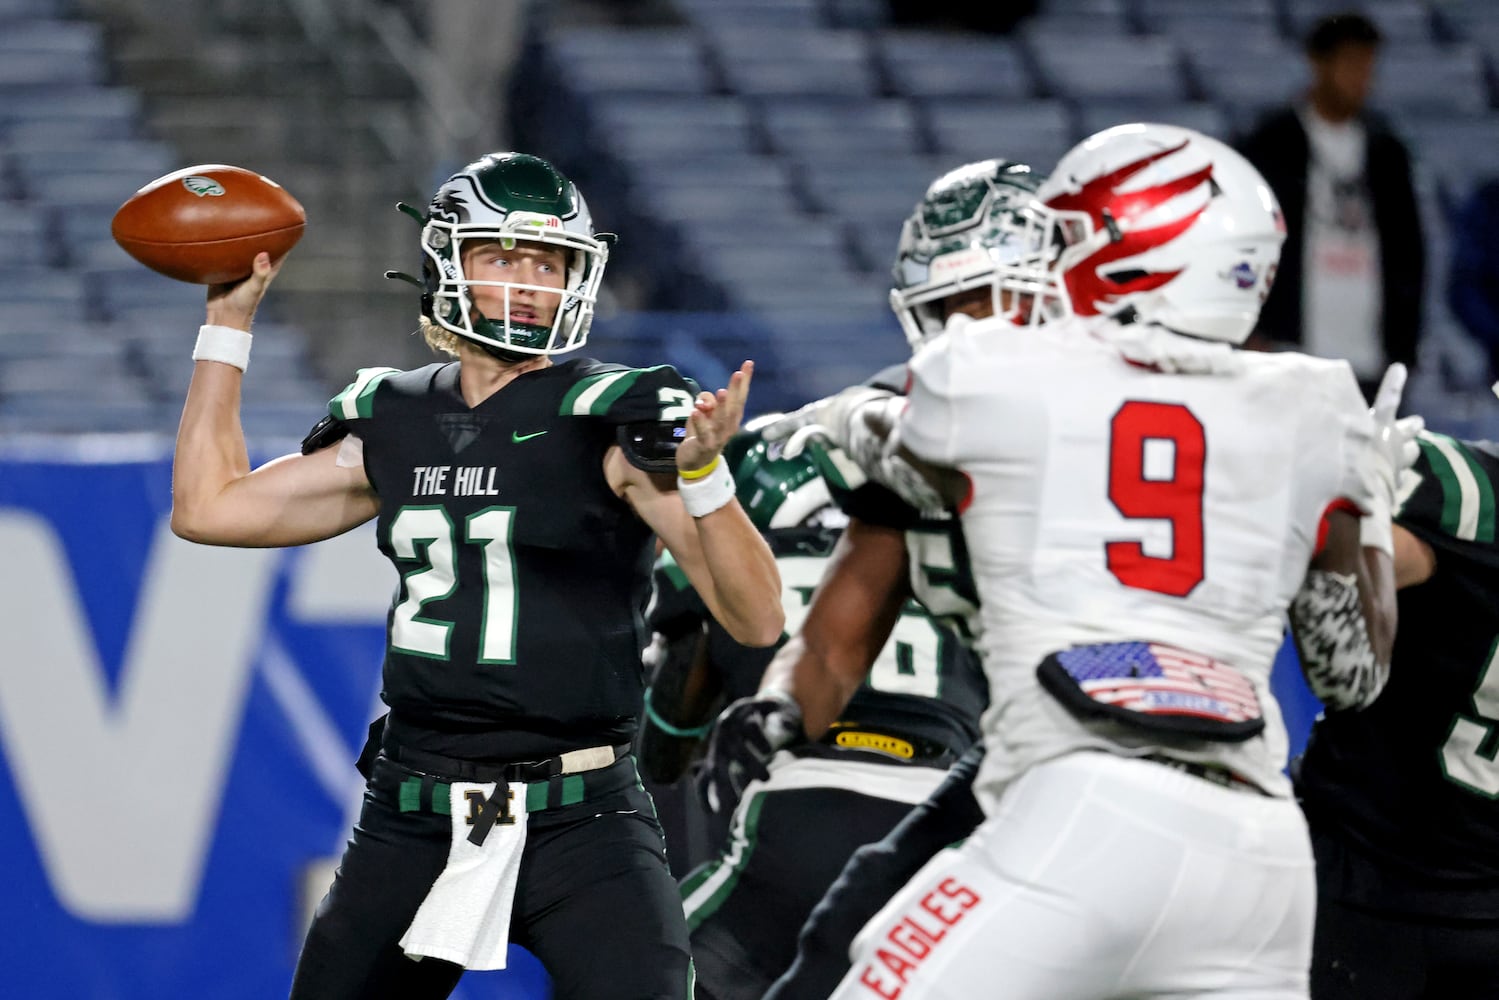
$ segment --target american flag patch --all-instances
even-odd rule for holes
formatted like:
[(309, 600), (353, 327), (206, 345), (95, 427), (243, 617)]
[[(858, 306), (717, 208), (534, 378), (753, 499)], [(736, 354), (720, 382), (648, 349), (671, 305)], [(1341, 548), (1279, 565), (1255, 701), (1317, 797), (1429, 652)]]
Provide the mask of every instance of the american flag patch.
[(1222, 661), (1163, 644), (1140, 642), (1126, 642), (1078, 646), (1055, 654), (1055, 658), (1082, 690), (1097, 703), (1147, 715), (1188, 717), (1240, 724), (1262, 718), (1260, 703), (1253, 687), (1241, 673)]

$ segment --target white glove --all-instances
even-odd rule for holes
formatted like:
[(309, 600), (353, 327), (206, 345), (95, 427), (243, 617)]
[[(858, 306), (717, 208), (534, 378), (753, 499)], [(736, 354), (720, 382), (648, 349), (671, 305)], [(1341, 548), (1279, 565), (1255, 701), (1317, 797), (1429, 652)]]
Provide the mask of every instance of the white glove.
[(1390, 523), (1403, 476), (1407, 476), (1421, 453), (1417, 438), (1424, 429), (1424, 419), (1418, 415), (1396, 419), (1408, 373), (1404, 364), (1397, 362), (1388, 367), (1382, 379), (1370, 412), (1374, 426), (1371, 451), (1369, 492), (1375, 508), (1361, 520), (1361, 542), (1364, 546), (1379, 548), (1393, 557), (1393, 542)]
[(766, 442), (785, 441), (782, 452), (788, 458), (796, 458), (813, 438), (821, 439), (838, 448), (848, 451), (855, 434), (864, 430), (864, 423), (860, 415), (856, 426), (855, 419), (862, 407), (895, 398), (894, 393), (861, 385), (847, 388), (830, 396), (808, 403), (797, 410), (757, 426)]

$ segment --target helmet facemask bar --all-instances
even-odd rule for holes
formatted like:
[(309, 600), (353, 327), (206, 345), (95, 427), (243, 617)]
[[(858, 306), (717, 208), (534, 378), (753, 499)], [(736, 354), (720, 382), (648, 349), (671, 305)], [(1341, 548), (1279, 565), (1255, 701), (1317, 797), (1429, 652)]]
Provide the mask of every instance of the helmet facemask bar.
[(992, 315), (1018, 326), (1035, 326), (1061, 314), (1050, 271), (1057, 254), (1043, 221), (1028, 207), (993, 215), (982, 233), (971, 233), (961, 240), (928, 239), (926, 247), (910, 251), (909, 258), (926, 263), (928, 280), (891, 291), (890, 301), (914, 350), (945, 328), (948, 312), (942, 304), (951, 297), (980, 287), (990, 288)]
[(914, 352), (945, 329), (949, 313), (962, 306), (947, 300), (987, 287), (992, 314), (1018, 324), (1030, 321), (1034, 297), (1014, 272), (1044, 254), (1044, 242), (1015, 211), (1029, 200), (1038, 185), (1028, 167), (996, 159), (962, 165), (936, 179), (903, 225), (894, 266), (890, 303)]
[[(435, 218), (428, 221), (422, 236), (422, 249), (438, 277), (432, 295), (431, 318), (440, 326), (464, 338), (504, 354), (542, 356), (575, 350), (586, 342), (609, 249), (604, 241), (544, 224), (522, 212), (512, 212), (500, 226), (451, 223)], [(495, 242), (510, 250), (519, 242), (560, 248), (567, 258), (564, 287), (469, 279), (463, 268), (464, 248), (475, 243)], [(511, 320), (511, 294), (522, 289), (559, 300), (550, 324), (540, 325)], [(476, 287), (499, 287), (505, 289), (503, 315), (494, 318), (480, 313), (469, 290)]]

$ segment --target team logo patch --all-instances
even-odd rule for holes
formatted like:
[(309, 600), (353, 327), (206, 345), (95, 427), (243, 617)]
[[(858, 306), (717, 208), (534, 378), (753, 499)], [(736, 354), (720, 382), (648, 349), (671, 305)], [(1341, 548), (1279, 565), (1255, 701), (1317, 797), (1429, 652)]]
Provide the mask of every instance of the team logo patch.
[(221, 197), (226, 193), (224, 188), (214, 179), (200, 175), (192, 175), (181, 179), (182, 185), (190, 192), (199, 197)]
[(1247, 290), (1253, 287), (1258, 279), (1258, 274), (1252, 265), (1246, 261), (1242, 261), (1220, 276), (1231, 281), (1241, 290)]

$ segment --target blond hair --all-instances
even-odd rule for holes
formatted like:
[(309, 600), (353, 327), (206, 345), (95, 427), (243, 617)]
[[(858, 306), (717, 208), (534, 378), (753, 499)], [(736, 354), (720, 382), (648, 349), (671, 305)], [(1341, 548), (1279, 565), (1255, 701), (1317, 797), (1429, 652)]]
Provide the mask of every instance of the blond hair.
[(436, 352), (446, 354), (456, 358), (460, 355), (459, 348), (460, 339), (457, 334), (440, 326), (428, 318), (424, 316), (419, 320), (419, 331), (427, 345)]

